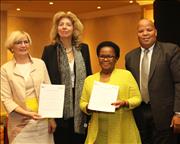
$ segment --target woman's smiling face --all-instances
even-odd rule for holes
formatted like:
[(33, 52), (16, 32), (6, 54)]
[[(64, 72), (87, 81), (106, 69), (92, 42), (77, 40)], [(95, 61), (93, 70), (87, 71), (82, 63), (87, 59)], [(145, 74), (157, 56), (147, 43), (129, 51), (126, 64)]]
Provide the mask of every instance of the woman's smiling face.
[(101, 65), (102, 72), (111, 73), (113, 70), (117, 61), (115, 54), (115, 50), (111, 47), (107, 46), (103, 47), (102, 47), (99, 52), (99, 56), (98, 56), (100, 67)]
[(15, 56), (21, 56), (28, 55), (29, 51), (30, 43), (27, 37), (28, 36), (24, 36), (22, 37), (18, 40), (14, 42), (14, 44), (12, 48), (12, 52), (13, 52)]

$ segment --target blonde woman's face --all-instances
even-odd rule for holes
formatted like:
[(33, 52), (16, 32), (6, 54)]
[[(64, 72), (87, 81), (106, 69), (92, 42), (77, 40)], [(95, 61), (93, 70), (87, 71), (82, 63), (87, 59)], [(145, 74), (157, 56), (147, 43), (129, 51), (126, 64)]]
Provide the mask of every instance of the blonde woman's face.
[(72, 38), (73, 30), (73, 26), (72, 21), (68, 18), (65, 17), (65, 18), (60, 19), (58, 26), (58, 33), (61, 38)]
[(27, 37), (25, 36), (23, 37), (14, 43), (13, 47), (12, 48), (12, 52), (13, 52), (15, 56), (24, 56), (28, 54), (29, 53), (29, 49), (30, 43)]

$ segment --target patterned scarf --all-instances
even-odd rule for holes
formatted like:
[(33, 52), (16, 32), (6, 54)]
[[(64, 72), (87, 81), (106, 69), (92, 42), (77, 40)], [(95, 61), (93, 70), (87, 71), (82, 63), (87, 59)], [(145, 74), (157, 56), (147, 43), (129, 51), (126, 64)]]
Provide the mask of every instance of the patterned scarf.
[[(61, 81), (62, 82), (60, 83), (65, 85), (65, 91), (64, 108), (63, 115), (64, 119), (66, 119), (74, 117), (74, 128), (75, 132), (80, 133), (84, 133), (85, 131), (84, 124), (86, 121), (86, 115), (80, 110), (79, 105), (80, 98), (82, 91), (83, 86), (85, 78), (86, 78), (86, 72), (84, 60), (83, 58), (80, 50), (73, 47), (75, 67), (75, 91), (75, 95), (74, 99), (75, 101), (73, 102), (73, 96), (72, 86), (71, 82), (70, 69), (67, 56), (65, 50), (62, 45), (61, 43), (57, 48), (58, 67), (58, 68), (60, 72)], [(73, 108), (73, 103), (74, 103), (75, 104)]]

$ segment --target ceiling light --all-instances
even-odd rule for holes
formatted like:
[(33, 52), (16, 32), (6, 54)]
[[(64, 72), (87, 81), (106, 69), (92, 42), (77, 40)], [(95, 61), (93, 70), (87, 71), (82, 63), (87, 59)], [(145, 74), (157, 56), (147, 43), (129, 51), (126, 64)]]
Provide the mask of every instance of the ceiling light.
[(152, 5), (155, 0), (147, 0), (149, 1), (145, 0), (147, 1), (143, 0), (145, 1), (141, 0), (136, 0), (136, 2), (140, 5)]
[(49, 5), (53, 5), (54, 4), (51, 0), (49, 3)]
[(133, 3), (133, 0), (129, 0), (129, 3)]
[(97, 6), (97, 9), (101, 9), (101, 6)]
[(18, 11), (22, 10), (20, 8), (16, 8), (17, 12)]

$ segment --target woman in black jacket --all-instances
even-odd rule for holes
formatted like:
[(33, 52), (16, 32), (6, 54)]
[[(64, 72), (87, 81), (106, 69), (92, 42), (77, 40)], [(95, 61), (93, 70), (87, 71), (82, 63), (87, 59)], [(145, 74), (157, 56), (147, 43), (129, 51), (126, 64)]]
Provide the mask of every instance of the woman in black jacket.
[(53, 23), (50, 34), (52, 45), (45, 46), (42, 57), (47, 67), (50, 78), (52, 84), (65, 84), (65, 94), (64, 107), (63, 118), (59, 119), (56, 119), (57, 126), (56, 130), (54, 134), (54, 139), (56, 144), (82, 144), (84, 143), (86, 127), (87, 117), (80, 110), (79, 105), (79, 101), (81, 94), (84, 81), (85, 78), (92, 73), (91, 70), (91, 66), (88, 45), (80, 42), (80, 37), (83, 31), (83, 26), (79, 19), (78, 19), (76, 15), (71, 12), (57, 12), (53, 18)]

